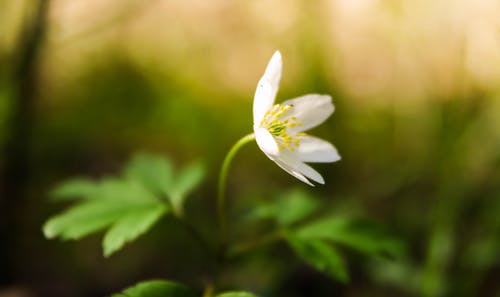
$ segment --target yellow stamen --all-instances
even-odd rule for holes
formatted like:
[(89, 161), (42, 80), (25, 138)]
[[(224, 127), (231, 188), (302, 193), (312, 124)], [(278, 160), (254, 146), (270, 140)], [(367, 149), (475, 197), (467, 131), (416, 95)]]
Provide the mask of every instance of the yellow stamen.
[(299, 137), (307, 135), (304, 133), (296, 133), (293, 135), (288, 134), (287, 128), (294, 128), (292, 127), (302, 126), (302, 123), (297, 120), (297, 117), (293, 116), (285, 118), (287, 114), (293, 107), (292, 105), (284, 105), (276, 104), (270, 109), (266, 112), (260, 124), (260, 126), (268, 130), (272, 135), (278, 144), (279, 150), (283, 150), (288, 149), (289, 151), (294, 152), (296, 147), (300, 147), (300, 141)]

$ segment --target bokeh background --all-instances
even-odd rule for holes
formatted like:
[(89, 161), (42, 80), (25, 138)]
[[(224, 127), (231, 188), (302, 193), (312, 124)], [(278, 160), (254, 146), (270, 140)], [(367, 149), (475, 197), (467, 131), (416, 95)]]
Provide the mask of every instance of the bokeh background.
[(293, 270), (281, 268), (294, 256), (283, 245), (265, 252), (284, 258), (267, 264), (258, 255), (236, 265), (232, 280), (237, 288), (281, 296), (499, 296), (500, 200), (500, 2), (493, 0), (317, 0), (188, 1), (174, 0), (37, 0), (0, 0), (0, 158), (1, 172), (0, 213), (0, 296), (103, 296), (147, 278), (169, 278), (197, 286), (202, 255), (172, 221), (164, 220), (149, 233), (109, 259), (102, 258), (98, 235), (78, 242), (47, 241), (40, 230), (44, 221), (64, 207), (48, 202), (48, 192), (60, 182), (74, 176), (100, 177), (118, 172), (133, 153), (139, 151), (153, 152), (170, 157), (178, 166), (201, 159), (209, 170), (202, 186), (189, 200), (187, 212), (193, 221), (214, 224), (215, 183), (222, 157), (233, 143), (252, 129), (251, 109), (255, 86), (273, 52), (279, 48), (284, 58), (284, 72), (278, 101), (312, 92), (332, 94), (336, 113), (313, 133), (336, 144), (343, 161), (315, 166), (325, 176), (326, 184), (313, 189), (294, 180), (266, 158), (254, 144), (247, 147), (236, 158), (229, 181), (229, 195), (234, 210), (240, 202), (271, 198), (294, 187), (312, 193), (327, 207), (342, 213), (356, 214), (384, 225), (408, 246), (405, 259), (380, 264), (368, 262), (355, 254), (348, 256), (352, 281), (348, 284), (335, 283), (298, 262)]

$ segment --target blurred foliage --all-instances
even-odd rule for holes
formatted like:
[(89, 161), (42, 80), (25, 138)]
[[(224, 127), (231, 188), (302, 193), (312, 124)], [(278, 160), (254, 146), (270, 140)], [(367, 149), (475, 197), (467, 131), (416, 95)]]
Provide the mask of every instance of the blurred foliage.
[(122, 178), (104, 178), (99, 183), (80, 178), (67, 181), (54, 190), (53, 195), (57, 200), (73, 198), (82, 198), (84, 200), (63, 213), (48, 220), (43, 227), (44, 234), (48, 238), (60, 237), (64, 239), (79, 239), (109, 227), (102, 242), (104, 253), (106, 257), (121, 249), (126, 242), (132, 241), (147, 231), (163, 216), (173, 210), (178, 215), (182, 214), (183, 203), (188, 193), (198, 185), (203, 175), (203, 171), (201, 165), (197, 163), (185, 168), (176, 177), (173, 173), (172, 165), (167, 159), (151, 155), (139, 154), (134, 157), (126, 167)]
[(323, 215), (318, 211), (319, 205), (318, 198), (300, 190), (293, 190), (265, 203), (261, 203), (253, 208), (246, 217), (250, 221), (261, 219), (271, 219), (277, 228), (270, 236), (248, 242), (235, 247), (233, 253), (237, 254), (264, 243), (272, 242), (276, 239), (283, 237), (300, 258), (314, 267), (335, 279), (346, 283), (349, 278), (346, 264), (336, 246), (351, 249), (365, 255), (378, 258), (383, 257), (400, 257), (405, 253), (401, 242), (390, 236), (378, 226), (372, 222), (363, 222), (354, 218), (336, 213)]
[[(18, 220), (12, 231), (11, 254), (5, 255), (15, 263), (8, 273), (12, 280), (1, 283), (0, 294), (12, 287), (26, 289), (29, 296), (104, 296), (145, 278), (175, 279), (199, 289), (211, 267), (203, 265), (206, 255), (200, 251), (172, 215), (164, 217), (140, 242), (104, 261), (94, 236), (70, 245), (44, 240), (39, 227), (54, 210), (42, 195), (70, 176), (90, 176), (59, 186), (54, 194), (63, 204), (78, 198), (68, 211), (81, 205), (96, 203), (90, 194), (109, 180), (126, 190), (147, 192), (144, 197), (163, 197), (173, 204), (169, 209), (199, 227), (204, 238), (213, 238), (215, 177), (224, 153), (237, 138), (251, 131), (251, 106), (254, 87), (271, 53), (277, 48), (284, 54), (284, 74), (278, 102), (294, 94), (313, 92), (332, 94), (337, 111), (327, 123), (313, 132), (337, 145), (343, 161), (332, 165), (318, 165), (327, 186), (309, 189), (299, 185), (299, 193), (282, 191), (297, 183), (268, 160), (254, 146), (241, 151), (232, 168), (228, 192), (231, 219), (246, 218), (231, 227), (234, 242), (289, 228), (314, 235), (306, 256), (313, 269), (297, 261), (296, 251), (285, 242), (233, 259), (234, 268), (224, 275), (221, 282), (269, 296), (494, 296), (499, 294), (500, 206), (500, 122), (498, 4), (497, 0), (389, 1), (267, 1), (230, 2), (224, 1), (52, 1), (48, 17), (48, 30), (40, 55), (33, 117), (27, 158), (29, 166), (23, 200), (15, 201), (16, 209), (0, 209), (2, 218), (11, 211)], [(4, 144), (14, 129), (7, 120), (19, 107), (17, 70), (25, 26), (33, 12), (30, 1), (0, 1), (0, 144)], [(171, 197), (183, 197), (184, 190), (157, 184), (157, 177), (166, 181), (169, 174), (189, 188), (202, 172), (196, 166), (174, 174), (168, 169), (201, 157), (206, 165), (206, 181), (182, 203)], [(132, 174), (122, 173), (111, 179), (102, 175), (118, 171), (132, 153), (145, 150), (171, 156), (171, 165), (143, 159)], [(395, 238), (401, 239), (408, 251), (395, 257), (378, 257), (400, 249), (397, 244), (372, 239), (382, 231), (348, 218), (361, 218), (379, 223)], [(341, 271), (333, 253), (343, 260), (350, 277), (350, 283), (335, 282), (314, 270)], [(329, 236), (314, 229), (315, 224), (333, 224), (336, 219), (349, 221), (335, 223)], [(11, 158), (4, 151), (0, 156), (0, 166)], [(119, 219), (107, 222), (111, 228)], [(296, 233), (291, 237), (304, 242)]]
[(317, 269), (325, 273), (333, 278), (343, 282), (347, 282), (349, 278), (343, 261), (337, 250), (323, 241), (315, 239), (300, 239), (289, 235), (288, 240), (296, 253), (308, 263)]
[(267, 203), (262, 203), (251, 209), (245, 218), (250, 221), (262, 219), (270, 219), (275, 220), (278, 226), (289, 226), (299, 221), (312, 214), (319, 206), (319, 202), (315, 199), (307, 192), (299, 190), (295, 190), (283, 194), (275, 200)]
[[(73, 179), (63, 183), (53, 191), (52, 197), (57, 201), (79, 198), (84, 200), (62, 213), (51, 218), (44, 224), (43, 231), (47, 238), (57, 237), (76, 240), (107, 228), (102, 244), (105, 257), (109, 256), (122, 248), (126, 242), (133, 241), (148, 230), (162, 217), (172, 211), (181, 219), (184, 201), (188, 193), (196, 187), (203, 176), (203, 169), (199, 163), (188, 166), (175, 175), (171, 163), (168, 159), (153, 155), (139, 154), (132, 158), (124, 170), (121, 178), (104, 178), (99, 182), (81, 178)], [(372, 256), (398, 253), (398, 243), (379, 230), (375, 230), (373, 224), (366, 224), (360, 228), (353, 219), (349, 218), (333, 216), (296, 226), (301, 220), (311, 216), (319, 204), (306, 192), (294, 190), (267, 204), (256, 205), (253, 211), (247, 216), (247, 220), (272, 219), (280, 229), (276, 232), (276, 236), (266, 237), (237, 245), (230, 254), (234, 256), (246, 252), (263, 243), (270, 243), (284, 237), (299, 257), (317, 269), (342, 282), (347, 282), (349, 278), (346, 266), (338, 251), (329, 242), (342, 245)], [(145, 283), (123, 292), (127, 296), (146, 296), (170, 289), (156, 283)], [(204, 244), (205, 240), (195, 233), (196, 238)], [(175, 297), (177, 293), (170, 293), (166, 295)], [(213, 249), (207, 246), (209, 253)]]
[(112, 295), (112, 297), (168, 297), (193, 297), (197, 296), (186, 287), (180, 284), (167, 281), (158, 281), (148, 281), (142, 282), (130, 288), (125, 289), (122, 293)]
[(246, 292), (226, 292), (228, 293), (223, 293), (216, 296), (217, 297), (256, 297), (256, 295)]
[[(112, 297), (194, 297), (199, 295), (194, 294), (191, 290), (183, 285), (176, 283), (168, 281), (152, 280), (154, 281), (147, 281), (141, 282), (132, 287), (126, 289), (121, 293), (112, 295)], [(245, 292), (238, 292), (227, 292), (216, 295), (215, 297), (257, 297), (251, 293)]]

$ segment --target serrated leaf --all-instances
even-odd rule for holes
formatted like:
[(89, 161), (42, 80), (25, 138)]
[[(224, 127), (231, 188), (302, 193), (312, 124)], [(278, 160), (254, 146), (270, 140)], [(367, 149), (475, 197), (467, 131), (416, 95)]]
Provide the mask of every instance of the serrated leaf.
[(159, 206), (154, 206), (135, 211), (121, 218), (115, 222), (111, 228), (107, 231), (103, 240), (103, 247), (105, 258), (122, 248), (125, 243), (133, 240), (147, 231), (167, 212), (166, 206), (161, 205)]
[(183, 285), (174, 282), (166, 281), (154, 280), (152, 281), (147, 281), (141, 282), (132, 287), (126, 289), (121, 293), (115, 294), (110, 297), (197, 297), (190, 289)]
[(66, 181), (57, 187), (52, 191), (50, 195), (54, 201), (59, 201), (72, 199), (79, 198), (87, 198), (91, 197), (98, 187), (97, 183), (88, 179), (82, 178), (75, 178), (70, 180)]
[(202, 164), (198, 162), (196, 162), (184, 168), (175, 179), (175, 183), (171, 185), (173, 186), (168, 190), (170, 200), (173, 206), (176, 210), (180, 210), (185, 199), (190, 192), (195, 189), (202, 180), (204, 176), (204, 168)]
[(377, 225), (365, 223), (361, 223), (349, 218), (343, 217), (329, 217), (329, 218), (318, 220), (307, 225), (297, 230), (296, 236), (305, 239), (322, 239), (341, 244), (354, 249), (360, 252), (373, 256), (378, 256), (386, 254), (391, 255), (397, 255), (401, 254), (403, 248), (400, 242), (384, 233)]
[(123, 247), (125, 243), (135, 239), (149, 229), (162, 215), (170, 210), (140, 184), (133, 181), (113, 179), (108, 178), (102, 181), (93, 193), (93, 199), (87, 199), (60, 214), (49, 219), (43, 227), (44, 235), (49, 238), (60, 237), (64, 239), (79, 239), (85, 236), (110, 227), (103, 243), (104, 251), (106, 257)]
[(320, 240), (304, 240), (300, 238), (292, 236), (288, 236), (287, 239), (290, 245), (298, 256), (302, 258), (307, 263), (331, 277), (342, 282), (347, 282), (349, 279), (348, 273), (346, 267), (342, 258), (334, 247)]
[(173, 184), (173, 165), (169, 160), (163, 157), (145, 153), (135, 155), (126, 167), (124, 174), (128, 178), (140, 182), (149, 190), (159, 195), (168, 195), (169, 190)]
[(236, 291), (234, 292), (227, 292), (216, 295), (216, 297), (257, 297), (257, 296), (251, 293), (247, 292), (240, 292), (242, 291), (236, 292)]
[[(99, 182), (94, 182), (84, 179), (75, 179), (65, 183), (54, 191), (54, 195), (60, 199), (67, 199), (75, 196), (86, 199), (63, 213), (49, 219), (42, 228), (47, 238), (60, 237), (64, 239), (79, 239), (87, 235), (109, 228), (103, 240), (103, 247), (105, 256), (109, 256), (120, 249), (126, 243), (135, 239), (152, 227), (159, 218), (170, 210), (171, 206), (175, 207), (176, 213), (181, 213), (182, 204), (186, 196), (201, 180), (203, 176), (203, 167), (198, 163), (189, 166), (182, 171), (178, 177), (174, 179), (172, 164), (166, 159), (159, 156), (144, 154), (137, 154), (128, 164), (121, 178), (106, 178)], [(168, 197), (172, 205), (166, 205), (161, 197)]]

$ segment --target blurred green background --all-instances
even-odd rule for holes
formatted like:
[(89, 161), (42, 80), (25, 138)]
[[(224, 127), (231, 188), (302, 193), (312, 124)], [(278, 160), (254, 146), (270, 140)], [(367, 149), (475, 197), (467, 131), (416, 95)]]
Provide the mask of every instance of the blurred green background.
[(0, 200), (1, 253), (0, 296), (103, 296), (147, 278), (169, 278), (190, 284), (201, 272), (202, 255), (173, 221), (165, 220), (150, 232), (109, 259), (102, 258), (98, 236), (76, 242), (47, 241), (40, 230), (44, 220), (63, 208), (47, 201), (47, 194), (57, 183), (74, 176), (99, 177), (117, 172), (134, 152), (146, 150), (170, 157), (179, 166), (201, 159), (209, 169), (202, 187), (189, 199), (187, 212), (191, 220), (208, 225), (204, 233), (210, 237), (215, 218), (215, 197), (218, 169), (226, 152), (237, 139), (252, 131), (252, 93), (272, 53), (279, 48), (283, 55), (284, 69), (278, 101), (313, 92), (331, 94), (336, 108), (334, 115), (312, 133), (335, 143), (342, 157), (341, 162), (314, 166), (325, 176), (326, 185), (310, 189), (282, 171), (252, 144), (239, 153), (231, 170), (228, 194), (234, 217), (238, 206), (275, 197), (294, 187), (314, 195), (326, 208), (376, 221), (406, 243), (407, 251), (405, 258), (381, 263), (367, 261), (355, 254), (348, 255), (352, 281), (348, 284), (335, 283), (298, 262), (293, 270), (281, 268), (294, 257), (285, 246), (276, 246), (236, 263), (230, 279), (240, 288), (281, 296), (500, 296), (499, 266), (500, 230), (500, 3), (492, 0), (420, 0), (255, 1), (106, 0), (60, 0), (16, 1), (0, 0), (0, 146), (1, 185)]

